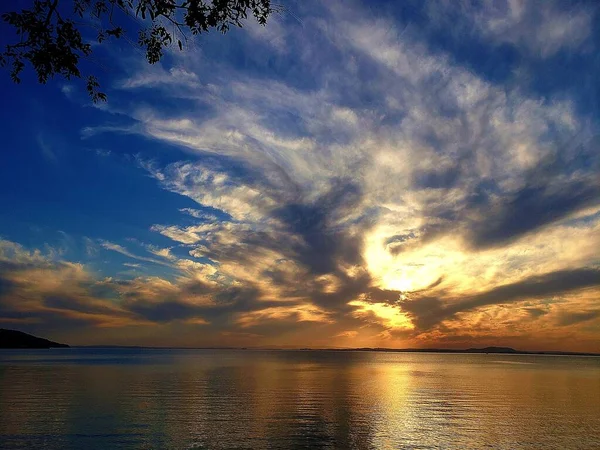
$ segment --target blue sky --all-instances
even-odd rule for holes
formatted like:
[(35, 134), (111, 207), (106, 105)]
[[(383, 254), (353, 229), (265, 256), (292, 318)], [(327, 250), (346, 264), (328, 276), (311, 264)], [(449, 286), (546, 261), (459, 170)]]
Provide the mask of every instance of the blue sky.
[(21, 329), (78, 344), (450, 347), (477, 345), (511, 345), (519, 348), (600, 350), (600, 173), (599, 8), (595, 2), (454, 2), (291, 2), (263, 28), (253, 23), (224, 35), (211, 33), (167, 53), (160, 64), (149, 66), (138, 49), (121, 42), (95, 49), (98, 75), (109, 102), (93, 105), (79, 82), (56, 79), (42, 87), (26, 75), (21, 85), (12, 85), (7, 74), (0, 84), (3, 146), (0, 162), (0, 326)]

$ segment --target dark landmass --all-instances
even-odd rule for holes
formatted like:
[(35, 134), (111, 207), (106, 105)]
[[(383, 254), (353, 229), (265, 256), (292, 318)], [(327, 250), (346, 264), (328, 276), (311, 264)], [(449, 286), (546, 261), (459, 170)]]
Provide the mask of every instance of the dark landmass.
[(22, 332), (14, 330), (0, 329), (0, 348), (5, 349), (38, 349), (61, 348), (68, 348), (69, 346), (65, 344), (58, 343)]

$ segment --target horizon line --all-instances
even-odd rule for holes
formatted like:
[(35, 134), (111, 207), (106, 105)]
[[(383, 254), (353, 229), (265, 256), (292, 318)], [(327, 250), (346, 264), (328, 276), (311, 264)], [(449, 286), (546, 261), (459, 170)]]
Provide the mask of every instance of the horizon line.
[(343, 352), (352, 351), (402, 353), (446, 353), (481, 354), (545, 355), (566, 356), (591, 356), (600, 357), (600, 353), (590, 352), (565, 351), (553, 350), (520, 350), (509, 347), (492, 346), (484, 347), (473, 347), (457, 349), (433, 348), (403, 348), (399, 349), (384, 347), (282, 347), (273, 346), (259, 347), (235, 346), (225, 346), (221, 347), (215, 346), (190, 347), (178, 346), (156, 346), (134, 345), (101, 345), (70, 345), (69, 348), (107, 348), (173, 350), (234, 350), (257, 351), (338, 351)]

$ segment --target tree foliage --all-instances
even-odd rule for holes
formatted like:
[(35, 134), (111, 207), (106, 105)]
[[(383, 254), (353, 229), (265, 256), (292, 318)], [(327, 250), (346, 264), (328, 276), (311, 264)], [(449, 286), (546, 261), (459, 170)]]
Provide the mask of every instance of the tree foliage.
[[(17, 42), (6, 44), (0, 55), (0, 65), (9, 68), (11, 79), (19, 84), (21, 74), (27, 63), (31, 65), (37, 76), (39, 82), (43, 84), (56, 75), (68, 79), (83, 78), (80, 61), (91, 56), (93, 48), (92, 41), (102, 43), (110, 39), (126, 39), (144, 50), (148, 63), (153, 64), (160, 60), (165, 48), (176, 43), (181, 51), (188, 38), (188, 34), (197, 35), (214, 29), (225, 34), (232, 26), (242, 27), (245, 20), (252, 16), (262, 25), (266, 24), (268, 17), (276, 10), (269, 0), (31, 0), (30, 8), (15, 12), (8, 12), (1, 15), (2, 20), (15, 30)], [(85, 76), (87, 90), (94, 102), (106, 99), (106, 95), (99, 90), (99, 83), (95, 75), (89, 74)], [(132, 40), (125, 29), (137, 31), (137, 41)]]

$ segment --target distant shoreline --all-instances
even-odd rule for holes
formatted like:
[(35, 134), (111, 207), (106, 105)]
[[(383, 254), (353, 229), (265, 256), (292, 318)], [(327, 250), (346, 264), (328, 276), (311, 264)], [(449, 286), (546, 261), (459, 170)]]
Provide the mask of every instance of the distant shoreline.
[(72, 346), (55, 342), (19, 331), (0, 328), (0, 349), (24, 350), (33, 349), (66, 348), (92, 349), (96, 348), (113, 349), (120, 349), (195, 350), (236, 350), (259, 351), (302, 351), (325, 352), (371, 352), (394, 353), (428, 353), (451, 354), (493, 354), (516, 355), (540, 355), (563, 356), (585, 356), (600, 357), (600, 353), (559, 351), (529, 351), (517, 350), (510, 347), (492, 346), (480, 348), (456, 349), (446, 349), (432, 348), (420, 349), (416, 348), (398, 349), (379, 347), (335, 348), (302, 348), (280, 347), (179, 347), (102, 345)]
[(494, 347), (461, 349), (403, 349), (360, 347), (362, 348), (288, 348), (266, 347), (203, 347), (139, 346), (103, 345), (90, 345), (86, 346), (71, 346), (71, 348), (90, 349), (138, 349), (161, 350), (221, 350), (244, 351), (269, 351), (322, 352), (369, 352), (392, 353), (430, 353), (453, 354), (491, 354), (514, 355), (536, 355), (559, 356), (581, 356), (600, 357), (600, 353), (559, 351), (531, 351), (517, 350), (510, 348), (498, 348)]

